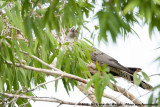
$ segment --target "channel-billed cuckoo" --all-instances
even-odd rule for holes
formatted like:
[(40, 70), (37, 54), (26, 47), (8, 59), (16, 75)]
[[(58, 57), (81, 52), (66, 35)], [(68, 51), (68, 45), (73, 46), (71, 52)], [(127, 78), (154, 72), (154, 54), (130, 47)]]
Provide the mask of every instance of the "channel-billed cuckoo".
[[(137, 72), (141, 70), (140, 68), (125, 67), (122, 65), (116, 60), (110, 56), (104, 53), (97, 49), (98, 48), (93, 47), (94, 51), (95, 52), (90, 53), (92, 62), (95, 63), (97, 60), (100, 65), (105, 64), (110, 68), (110, 72), (112, 75), (121, 77), (128, 80), (129, 82), (130, 80), (133, 84), (133, 76), (134, 72), (136, 72), (137, 70)], [(71, 42), (75, 41), (74, 40), (74, 39), (78, 39), (78, 35), (77, 37), (78, 32), (73, 26), (72, 28), (68, 30), (68, 35), (67, 33), (66, 41)], [(151, 90), (152, 88), (152, 86), (147, 83), (143, 81), (142, 80), (139, 86), (144, 89)]]

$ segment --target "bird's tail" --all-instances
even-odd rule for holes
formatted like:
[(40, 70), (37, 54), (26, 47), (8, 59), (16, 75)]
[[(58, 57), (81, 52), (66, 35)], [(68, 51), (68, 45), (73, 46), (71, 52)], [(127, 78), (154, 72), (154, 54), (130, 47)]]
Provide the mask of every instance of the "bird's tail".
[[(133, 76), (133, 75), (128, 73), (124, 71), (121, 71), (121, 72), (120, 76), (132, 82), (133, 83), (134, 83)], [(152, 86), (149, 84), (143, 81), (141, 81), (139, 85), (141, 88), (149, 90), (152, 90)]]
[[(126, 79), (134, 84), (133, 76), (134, 75), (127, 72), (122, 70), (118, 70), (111, 67), (110, 68), (112, 74), (123, 78)], [(139, 86), (144, 89), (151, 90), (152, 90), (152, 86), (147, 83), (143, 81), (142, 80)]]
[(143, 89), (152, 90), (152, 86), (149, 84), (143, 81), (142, 80), (139, 86), (143, 88)]

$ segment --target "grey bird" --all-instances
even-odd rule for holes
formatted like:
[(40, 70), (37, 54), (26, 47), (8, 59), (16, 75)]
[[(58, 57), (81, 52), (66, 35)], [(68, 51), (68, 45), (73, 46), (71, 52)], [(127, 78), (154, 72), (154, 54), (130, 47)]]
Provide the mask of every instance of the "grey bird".
[[(133, 76), (134, 72), (138, 71), (137, 72), (141, 71), (141, 69), (139, 68), (130, 67), (126, 67), (122, 65), (116, 60), (110, 56), (101, 51), (94, 47), (93, 46), (94, 52), (90, 53), (91, 59), (93, 63), (96, 63), (97, 60), (100, 65), (105, 64), (110, 68), (110, 72), (112, 75), (121, 77), (128, 80), (129, 82), (130, 80), (133, 84)], [(66, 39), (67, 40), (70, 42), (73, 42), (75, 38), (78, 39), (78, 35), (77, 37), (78, 32), (74, 27), (72, 28), (69, 30), (68, 29), (68, 33)], [(139, 86), (144, 89), (151, 90), (152, 88), (152, 86), (147, 83), (143, 81), (142, 80)]]

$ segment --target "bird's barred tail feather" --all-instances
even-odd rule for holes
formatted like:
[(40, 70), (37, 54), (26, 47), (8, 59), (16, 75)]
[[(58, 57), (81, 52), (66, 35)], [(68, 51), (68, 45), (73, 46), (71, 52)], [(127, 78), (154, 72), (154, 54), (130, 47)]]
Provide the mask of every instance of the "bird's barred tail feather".
[[(133, 80), (133, 75), (128, 73), (127, 72), (122, 70), (118, 70), (112, 67), (110, 67), (110, 72), (115, 76), (119, 76), (125, 79), (126, 79), (131, 82), (134, 83)], [(152, 90), (152, 86), (147, 83), (143, 81), (142, 80), (139, 86), (144, 89), (151, 90)]]

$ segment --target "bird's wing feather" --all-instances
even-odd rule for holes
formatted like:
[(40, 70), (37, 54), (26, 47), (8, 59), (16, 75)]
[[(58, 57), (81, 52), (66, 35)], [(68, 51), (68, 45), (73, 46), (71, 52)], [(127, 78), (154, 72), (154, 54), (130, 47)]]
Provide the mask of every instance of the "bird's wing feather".
[(119, 62), (110, 56), (102, 52), (96, 48), (93, 49), (95, 50), (92, 54), (91, 52), (91, 57), (92, 61), (98, 61), (99, 63), (106, 64), (109, 66), (114, 67), (118, 69), (123, 70), (131, 74), (135, 73), (131, 70), (125, 67), (118, 63)]

